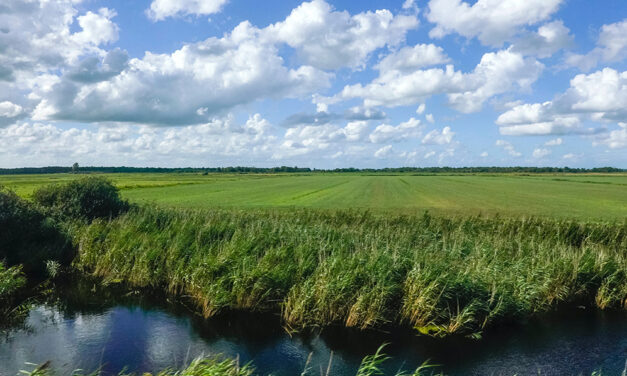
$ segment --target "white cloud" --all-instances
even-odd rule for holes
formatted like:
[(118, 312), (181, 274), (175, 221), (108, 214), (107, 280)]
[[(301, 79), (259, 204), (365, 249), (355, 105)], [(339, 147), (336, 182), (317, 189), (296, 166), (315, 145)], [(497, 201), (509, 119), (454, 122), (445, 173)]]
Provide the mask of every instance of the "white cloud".
[(2, 101), (4, 102), (0, 102), (0, 117), (11, 118), (17, 117), (17, 116), (21, 115), (23, 111), (22, 107), (18, 105), (8, 101)]
[(73, 82), (68, 77), (52, 87), (50, 92), (41, 94), (44, 98), (34, 112), (34, 119), (58, 119), (91, 122), (111, 121), (171, 125), (200, 123), (212, 116), (219, 115), (235, 107), (262, 98), (277, 98), (301, 96), (327, 85), (331, 76), (310, 66), (303, 66), (292, 69), (286, 68), (274, 45), (265, 43), (260, 37), (260, 30), (244, 21), (223, 38), (210, 38), (202, 42), (186, 45), (171, 54), (155, 54), (147, 52), (143, 59), (130, 59), (127, 69), (105, 81), (80, 85)]
[(510, 142), (503, 140), (497, 140), (495, 144), (496, 146), (501, 147), (506, 151), (507, 151), (509, 155), (516, 157), (518, 157), (522, 156), (522, 153), (518, 152), (515, 148)]
[(518, 33), (525, 26), (532, 25), (547, 19), (558, 10), (562, 0), (479, 0), (472, 4), (459, 0), (429, 0), (427, 19), (437, 25), (430, 31), (430, 36), (434, 38), (441, 38), (448, 34), (457, 33), (468, 38), (477, 37), (484, 45), (500, 46), (504, 41), (508, 40)]
[(418, 120), (412, 117), (407, 122), (403, 122), (396, 126), (386, 124), (382, 124), (376, 127), (373, 132), (369, 136), (369, 140), (374, 143), (398, 142), (420, 137), (422, 128), (420, 120)]
[(579, 158), (583, 155), (580, 154), (568, 153), (562, 156), (562, 159), (567, 160), (574, 160)]
[(41, 94), (59, 81), (58, 73), (87, 57), (97, 59), (107, 54), (101, 47), (116, 41), (119, 35), (118, 27), (112, 20), (116, 15), (115, 11), (105, 8), (80, 14), (75, 7), (75, 1), (65, 0), (52, 1), (38, 0), (27, 1), (7, 0), (0, 5), (0, 102), (10, 102), (21, 108), (18, 115), (11, 117), (0, 117), (0, 126), (4, 126), (15, 122), (19, 118), (27, 117), (41, 99)]
[(275, 151), (273, 157), (279, 159), (288, 156), (293, 156), (310, 154), (319, 151), (324, 151), (328, 154), (336, 150), (342, 151), (343, 154), (349, 154), (350, 149), (346, 144), (359, 143), (369, 143), (368, 137), (369, 129), (367, 121), (353, 121), (348, 123), (343, 127), (334, 124), (314, 125), (303, 125), (290, 128), (286, 131), (281, 144)]
[(545, 143), (544, 145), (547, 146), (557, 146), (562, 145), (563, 141), (562, 138), (555, 138), (557, 139), (553, 139), (546, 142)]
[(426, 109), (426, 105), (423, 103), (421, 104), (420, 104), (416, 110), (416, 113), (419, 114), (419, 115), (424, 113)]
[[(63, 78), (45, 90), (36, 90), (33, 95), (44, 99), (35, 107), (34, 120), (51, 119), (90, 122), (116, 121), (164, 125), (178, 125), (202, 123), (212, 116), (220, 116), (236, 107), (264, 98), (280, 99), (308, 95), (328, 85), (333, 75), (319, 70), (361, 66), (374, 50), (403, 42), (407, 30), (417, 27), (418, 21), (415, 15), (394, 15), (386, 10), (351, 15), (347, 12), (334, 11), (324, 0), (315, 0), (299, 5), (284, 21), (259, 29), (245, 21), (220, 38), (213, 37), (201, 42), (186, 45), (170, 54), (158, 54), (147, 52), (143, 58), (124, 61), (123, 69), (109, 69), (104, 60), (83, 61), (70, 69)], [(288, 68), (278, 51), (284, 42), (294, 48), (306, 65)], [(173, 11), (191, 3), (152, 2), (161, 9)], [(77, 83), (75, 71), (93, 79)], [(102, 10), (102, 17), (113, 15)], [(325, 104), (319, 104), (319, 109), (326, 110)]]
[(480, 62), (475, 69), (473, 73), (469, 75), (469, 79), (480, 83), (473, 90), (462, 92), (449, 94), (449, 103), (456, 109), (461, 112), (467, 113), (479, 111), (486, 100), (496, 95), (513, 90), (516, 86), (522, 89), (528, 89), (532, 83), (536, 81), (545, 67), (539, 62), (532, 58), (524, 58), (521, 54), (515, 53), (508, 49), (493, 53), (488, 53), (484, 54)]
[(483, 152), (479, 155), (483, 158), (485, 158), (489, 156), (489, 153), (486, 151)]
[(124, 125), (93, 127), (82, 129), (76, 128), (64, 129), (53, 124), (21, 122), (0, 129), (0, 160), (6, 165), (70, 164), (77, 160), (83, 164), (101, 164), (103, 160), (110, 164), (124, 165), (133, 164), (173, 166), (188, 165), (191, 159), (195, 163), (215, 162), (223, 159), (231, 162), (252, 163), (251, 158), (263, 159), (270, 158), (277, 145), (276, 137), (272, 135), (270, 123), (255, 113), (243, 124), (238, 124), (231, 115), (198, 125), (172, 128), (156, 128)]
[(593, 145), (605, 145), (611, 149), (618, 149), (627, 148), (627, 123), (620, 122), (618, 129), (602, 135), (598, 135), (595, 139)]
[(554, 100), (542, 103), (526, 104), (517, 105), (499, 116), (496, 122), (500, 127), (501, 134), (512, 135), (523, 135), (583, 133), (594, 133), (604, 129), (586, 129), (581, 126), (582, 122), (587, 119), (599, 122), (627, 121), (627, 72), (620, 72), (608, 68), (588, 75), (582, 74), (576, 76), (571, 80), (569, 89), (564, 93), (557, 96)]
[(118, 14), (116, 12), (107, 8), (102, 8), (96, 13), (89, 11), (84, 15), (77, 17), (77, 20), (82, 30), (72, 35), (71, 38), (79, 45), (97, 45), (115, 42), (119, 36), (119, 31), (117, 25), (110, 20)]
[(570, 30), (564, 26), (563, 21), (553, 21), (538, 28), (537, 32), (529, 32), (517, 40), (513, 46), (513, 51), (521, 53), (525, 55), (534, 55), (543, 58), (550, 57), (559, 50), (570, 47), (573, 43), (573, 37), (569, 34)]
[(437, 153), (434, 151), (430, 151), (428, 152), (424, 155), (424, 159), (428, 159), (434, 156)]
[(160, 21), (170, 17), (193, 15), (207, 15), (219, 13), (224, 5), (227, 3), (227, 0), (153, 0), (149, 9), (146, 10), (146, 14), (154, 21)]
[(525, 58), (521, 55), (508, 50), (503, 50), (497, 52), (484, 54), (480, 62), (471, 73), (463, 73), (455, 70), (452, 65), (448, 65), (445, 69), (437, 68), (407, 72), (393, 69), (380, 72), (379, 76), (367, 85), (358, 84), (345, 86), (341, 92), (334, 97), (324, 99), (325, 103), (329, 104), (353, 98), (363, 98), (364, 107), (385, 106), (393, 107), (421, 103), (431, 96), (444, 93), (448, 94), (449, 104), (459, 111), (467, 113), (479, 111), (485, 101), (491, 97), (517, 88), (526, 89), (538, 78), (544, 66), (533, 58)]
[(567, 57), (566, 63), (572, 66), (576, 66), (585, 71), (592, 69), (601, 62), (615, 62), (627, 58), (627, 18), (623, 21), (611, 24), (603, 25), (595, 48), (586, 55), (573, 54)]
[(389, 157), (392, 153), (392, 145), (386, 145), (377, 150), (374, 154), (375, 157), (378, 158), (385, 158)]
[(551, 152), (549, 149), (543, 148), (537, 148), (533, 151), (532, 155), (534, 158), (539, 159), (543, 158), (551, 154)]
[(408, 72), (425, 67), (444, 64), (450, 61), (442, 48), (432, 44), (418, 44), (412, 47), (404, 47), (398, 51), (392, 53), (383, 58), (375, 67), (377, 69), (382, 72), (389, 71), (395, 71)]
[(274, 24), (265, 29), (265, 37), (271, 40), (283, 42), (296, 49), (297, 53), (306, 64), (322, 69), (335, 69), (346, 66), (354, 68), (359, 68), (364, 66), (366, 60), (374, 50), (387, 46), (394, 46), (404, 41), (406, 32), (419, 26), (416, 15), (394, 15), (388, 10), (369, 11), (353, 15), (343, 11), (334, 11), (332, 7), (323, 0), (314, 0), (310, 2), (305, 2), (295, 8), (285, 20)]
[(435, 123), (434, 115), (432, 114), (429, 114), (425, 115), (425, 117), (426, 121), (432, 124)]
[[(99, 54), (103, 52), (98, 46), (116, 41), (118, 37), (118, 27), (111, 19), (116, 15), (115, 11), (102, 7), (96, 14), (90, 11), (77, 17), (78, 12), (74, 7), (74, 2), (69, 0), (48, 1), (38, 0), (25, 2), (18, 0), (7, 0), (2, 3), (0, 17), (0, 81), (14, 81), (15, 85), (22, 86), (38, 74), (47, 72), (77, 61), (80, 56), (87, 54)], [(77, 31), (73, 32), (75, 20), (78, 24)]]
[(455, 134), (456, 133), (452, 132), (450, 127), (446, 126), (440, 131), (436, 130), (432, 130), (432, 131), (426, 134), (422, 140), (422, 144), (426, 144), (441, 145), (450, 144), (452, 141)]

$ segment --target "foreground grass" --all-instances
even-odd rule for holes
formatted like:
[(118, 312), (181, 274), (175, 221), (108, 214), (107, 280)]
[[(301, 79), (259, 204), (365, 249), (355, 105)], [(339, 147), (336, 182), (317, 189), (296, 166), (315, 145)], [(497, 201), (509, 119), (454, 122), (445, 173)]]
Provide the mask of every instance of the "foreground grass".
[[(237, 360), (231, 359), (222, 359), (218, 357), (211, 358), (199, 358), (195, 360), (185, 369), (178, 371), (167, 369), (157, 373), (154, 376), (250, 376), (259, 375), (255, 371), (254, 367), (247, 365), (240, 366)], [(365, 357), (356, 373), (356, 376), (367, 376), (384, 375), (380, 365), (390, 358), (381, 353), (381, 347), (376, 354)], [(48, 363), (37, 367), (32, 371), (23, 371), (23, 374), (30, 376), (51, 376), (56, 375), (49, 368)], [(424, 365), (412, 372), (397, 372), (394, 376), (419, 376), (425, 374), (424, 371), (431, 367), (427, 365)], [(100, 376), (100, 372), (96, 371), (92, 373), (88, 374), (76, 371), (71, 376)], [(300, 376), (310, 375), (310, 369), (306, 366)], [(330, 369), (324, 374), (319, 374), (322, 376), (332, 376)], [(134, 374), (123, 373), (119, 373), (118, 376), (131, 376)], [(144, 373), (143, 376), (153, 376), (151, 373)], [(428, 373), (432, 375), (435, 373)]]
[[(252, 376), (259, 375), (251, 365), (240, 365), (237, 359), (224, 359), (220, 357), (213, 357), (209, 358), (199, 358), (194, 360), (189, 366), (182, 370), (178, 371), (167, 369), (153, 375), (152, 373), (144, 373), (143, 376)], [(367, 356), (363, 359), (355, 375), (358, 376), (373, 376), (386, 375), (381, 366), (389, 359), (382, 351), (385, 346), (381, 346), (375, 354)], [(410, 372), (400, 371), (396, 372), (393, 376), (407, 376), (436, 375), (443, 376), (443, 373), (437, 373), (433, 369), (435, 366), (425, 363), (414, 370)], [(50, 371), (48, 363), (35, 368), (33, 371), (21, 371), (28, 376), (54, 376), (54, 373)], [(308, 362), (300, 376), (317, 375), (317, 372), (308, 368)], [(332, 376), (331, 367), (332, 358), (326, 371), (322, 370), (318, 371), (320, 376)], [(71, 376), (101, 376), (99, 371), (88, 374), (76, 371)], [(594, 371), (591, 376), (602, 376), (602, 371)], [(627, 362), (625, 369), (620, 376), (627, 376)], [(118, 376), (133, 376), (133, 374), (123, 373), (119, 373)]]
[(190, 210), (140, 207), (112, 220), (97, 220), (89, 224), (75, 222), (70, 231), (79, 250), (74, 267), (112, 281), (122, 281), (138, 287), (156, 288), (192, 298), (206, 317), (222, 310), (280, 311), (286, 326), (295, 329), (336, 324), (362, 328), (386, 325), (412, 325), (423, 333), (439, 336), (457, 334), (477, 336), (484, 329), (504, 321), (517, 321), (562, 305), (580, 305), (605, 309), (627, 309), (627, 222), (590, 224), (545, 219), (457, 218), (434, 217), (427, 214), (418, 216), (373, 216), (366, 212), (299, 210), (280, 211)]

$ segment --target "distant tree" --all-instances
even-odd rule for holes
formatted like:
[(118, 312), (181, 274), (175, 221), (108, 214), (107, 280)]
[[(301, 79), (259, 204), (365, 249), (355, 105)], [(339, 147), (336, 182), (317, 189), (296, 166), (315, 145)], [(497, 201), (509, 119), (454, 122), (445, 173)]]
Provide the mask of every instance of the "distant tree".
[(72, 173), (78, 173), (79, 169), (79, 165), (76, 161), (72, 166)]

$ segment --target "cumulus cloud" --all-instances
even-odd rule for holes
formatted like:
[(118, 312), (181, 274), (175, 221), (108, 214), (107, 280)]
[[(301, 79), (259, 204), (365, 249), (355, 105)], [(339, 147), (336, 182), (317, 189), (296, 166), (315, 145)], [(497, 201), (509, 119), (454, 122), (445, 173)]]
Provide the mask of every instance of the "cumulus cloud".
[(118, 48), (107, 52), (103, 57), (95, 56), (91, 56), (84, 59), (77, 64), (66, 71), (65, 76), (72, 81), (84, 83), (94, 83), (107, 80), (119, 74), (128, 67), (128, 53)]
[(418, 44), (412, 47), (404, 47), (398, 51), (392, 53), (383, 58), (375, 67), (377, 69), (382, 72), (389, 71), (397, 71), (406, 72), (430, 66), (439, 65), (446, 63), (450, 61), (442, 48), (432, 44)]
[(426, 134), (422, 140), (422, 144), (426, 144), (441, 145), (450, 144), (452, 141), (455, 134), (448, 125), (440, 131), (436, 130), (432, 130), (432, 131)]
[(619, 61), (627, 58), (627, 18), (623, 21), (611, 24), (603, 25), (600, 32), (596, 47), (587, 54), (583, 55), (577, 54), (573, 54), (567, 57), (566, 63), (572, 66), (576, 66), (585, 71), (592, 69), (601, 62), (607, 63)]
[(627, 123), (622, 122), (618, 124), (619, 129), (613, 130), (609, 133), (596, 136), (593, 145), (604, 145), (612, 149), (618, 149), (627, 148)]
[[(42, 99), (34, 111), (34, 120), (63, 120), (87, 122), (129, 122), (162, 125), (180, 125), (201, 123), (214, 116), (220, 116), (238, 106), (267, 98), (291, 98), (311, 94), (328, 85), (333, 75), (322, 70), (362, 66), (373, 51), (384, 46), (394, 46), (403, 41), (408, 30), (417, 27), (418, 21), (415, 15), (394, 15), (389, 11), (364, 12), (353, 15), (335, 10), (323, 0), (315, 0), (299, 5), (285, 20), (260, 29), (245, 21), (220, 38), (213, 37), (201, 42), (186, 45), (170, 54), (158, 54), (147, 52), (143, 58), (129, 59), (125, 52), (116, 50), (76, 62), (67, 69), (63, 77), (45, 89), (35, 90), (34, 95)], [(283, 44), (293, 47), (305, 65), (288, 68), (278, 51)], [(152, 5), (178, 14), (181, 7), (191, 12), (197, 2), (182, 2), (156, 1)], [(360, 114), (347, 114), (345, 118), (357, 120)], [(101, 17), (112, 17), (114, 13), (102, 11)], [(365, 114), (362, 119), (380, 116)], [(103, 36), (98, 42), (112, 38)], [(328, 122), (321, 114), (321, 123)]]
[(537, 32), (530, 32), (516, 40), (513, 46), (513, 51), (521, 53), (525, 55), (534, 55), (543, 58), (549, 57), (561, 49), (567, 48), (573, 45), (573, 38), (570, 34), (570, 30), (564, 26), (563, 22), (558, 20), (545, 24), (538, 28)]
[(369, 11), (351, 15), (345, 11), (335, 11), (325, 0), (314, 0), (310, 2), (305, 2), (293, 10), (285, 20), (274, 24), (265, 29), (266, 37), (275, 41), (283, 42), (296, 49), (298, 56), (307, 64), (322, 69), (336, 69), (346, 66), (354, 68), (363, 67), (370, 54), (377, 49), (386, 46), (394, 46), (404, 41), (407, 31), (416, 28), (419, 22), (415, 15), (394, 15), (388, 10)]
[(449, 102), (451, 106), (461, 112), (468, 113), (479, 111), (486, 100), (496, 95), (510, 91), (516, 88), (526, 89), (537, 80), (544, 68), (543, 64), (532, 58), (525, 58), (521, 55), (508, 49), (493, 53), (485, 53), (480, 62), (472, 73), (467, 76), (469, 80), (476, 82), (472, 90), (449, 94)]
[(533, 158), (540, 159), (545, 157), (551, 154), (551, 150), (550, 150), (546, 148), (536, 148), (532, 153)]
[(526, 1), (512, 0), (479, 0), (472, 4), (459, 0), (430, 0), (426, 15), (428, 20), (436, 25), (430, 32), (430, 36), (434, 38), (441, 38), (452, 33), (457, 33), (467, 38), (477, 37), (484, 45), (499, 46), (517, 34), (521, 28), (538, 23), (547, 19), (558, 10), (563, 0), (530, 0)]
[(374, 154), (375, 157), (378, 158), (385, 158), (389, 157), (392, 153), (392, 145), (386, 145), (377, 150)]
[(352, 107), (341, 113), (330, 113), (325, 111), (321, 111), (313, 113), (305, 112), (292, 114), (285, 119), (281, 124), (284, 127), (288, 128), (301, 125), (324, 125), (335, 121), (342, 120), (354, 121), (359, 120), (363, 121), (368, 120), (380, 120), (385, 118), (386, 116), (385, 112), (376, 109), (357, 107)]
[(572, 160), (577, 159), (581, 157), (581, 155), (579, 155), (572, 153), (567, 153), (562, 156), (562, 159), (567, 160)]
[(368, 123), (365, 121), (354, 121), (348, 123), (343, 127), (334, 124), (316, 125), (303, 125), (291, 128), (286, 131), (281, 145), (274, 153), (275, 158), (282, 158), (286, 156), (303, 155), (312, 153), (318, 151), (329, 151), (333, 148), (338, 149), (342, 149), (343, 152), (347, 152), (346, 143), (366, 142), (369, 131)]
[(384, 106), (393, 107), (421, 103), (431, 96), (444, 93), (448, 94), (449, 104), (459, 111), (467, 113), (479, 111), (486, 100), (493, 96), (518, 88), (526, 89), (538, 78), (544, 67), (541, 63), (532, 58), (527, 58), (508, 49), (484, 54), (480, 62), (471, 73), (464, 73), (455, 70), (452, 65), (447, 65), (445, 69), (435, 68), (423, 70), (419, 69), (407, 72), (395, 69), (380, 71), (380, 75), (367, 85), (358, 84), (345, 86), (341, 92), (332, 98), (327, 98), (325, 103), (332, 103), (353, 98), (363, 98), (364, 106)]
[(607, 68), (591, 74), (581, 74), (574, 77), (570, 82), (570, 88), (564, 93), (559, 95), (553, 100), (542, 103), (526, 104), (519, 104), (499, 116), (496, 122), (500, 127), (501, 134), (514, 135), (542, 135), (577, 133), (595, 133), (603, 130), (602, 128), (592, 129), (586, 129), (581, 126), (582, 122), (587, 119), (599, 122), (627, 121), (627, 72), (619, 72), (613, 69)]
[[(0, 81), (13, 81), (17, 86), (22, 85), (35, 76), (74, 62), (82, 55), (103, 53), (99, 46), (116, 41), (118, 37), (118, 26), (111, 20), (117, 13), (107, 8), (102, 8), (95, 13), (90, 11), (80, 16), (70, 0), (48, 1), (29, 1), (9, 0), (3, 2), (0, 17), (1, 30), (0, 35)], [(75, 32), (72, 25), (77, 20), (78, 27)]]
[(25, 111), (23, 107), (17, 104), (13, 103), (9, 101), (2, 101), (0, 104), (0, 127), (10, 124), (14, 123), (19, 118), (23, 117)]
[(72, 81), (72, 75), (53, 86), (50, 92), (41, 94), (44, 98), (34, 111), (34, 119), (53, 119), (89, 122), (110, 121), (144, 123), (162, 125), (174, 125), (202, 123), (213, 116), (219, 115), (235, 107), (262, 98), (294, 97), (308, 93), (327, 85), (331, 76), (310, 66), (303, 66), (292, 69), (286, 67), (275, 46), (264, 42), (260, 37), (260, 30), (244, 21), (223, 38), (210, 38), (202, 42), (186, 45), (171, 54), (155, 54), (147, 52), (142, 59), (131, 59), (126, 69), (107, 80), (95, 83), (85, 82), (80, 85)]
[(11, 118), (19, 116), (22, 113), (23, 109), (22, 107), (18, 105), (8, 101), (2, 101), (4, 102), (0, 102), (0, 117)]
[(0, 102), (10, 102), (20, 107), (20, 114), (13, 116), (0, 116), (0, 126), (5, 126), (30, 115), (33, 108), (41, 99), (42, 92), (49, 89), (59, 81), (58, 74), (69, 66), (77, 63), (86, 56), (100, 58), (106, 54), (102, 47), (116, 41), (119, 36), (119, 29), (112, 19), (117, 15), (115, 11), (105, 8), (80, 14), (75, 7), (75, 1), (66, 0), (52, 1), (36, 0), (30, 1), (6, 0), (0, 6)]
[(412, 117), (407, 122), (403, 122), (396, 126), (385, 124), (378, 125), (370, 135), (369, 138), (371, 142), (376, 143), (398, 142), (420, 137), (422, 129), (421, 121)]
[(562, 138), (557, 138), (548, 141), (543, 145), (548, 146), (557, 146), (562, 145), (563, 141)]
[(495, 144), (497, 146), (503, 148), (506, 152), (507, 150), (508, 154), (514, 157), (518, 157), (522, 156), (522, 153), (518, 152), (515, 148), (510, 142), (503, 140), (497, 140)]
[(153, 0), (149, 9), (145, 10), (148, 17), (154, 21), (160, 21), (170, 17), (193, 15), (207, 15), (219, 13), (224, 5), (227, 3), (227, 0)]
[(97, 164), (105, 160), (112, 164), (120, 164), (161, 165), (169, 166), (188, 165), (190, 160), (196, 163), (204, 161), (208, 164), (221, 159), (251, 163), (250, 158), (270, 158), (277, 144), (276, 138), (272, 133), (271, 124), (258, 114), (254, 114), (241, 124), (236, 122), (232, 115), (214, 119), (204, 124), (173, 128), (159, 128), (140, 126), (121, 125), (65, 129), (49, 123), (29, 122), (20, 122), (0, 129), (0, 159), (3, 164), (32, 165), (41, 165), (43, 161), (68, 165), (77, 160)]

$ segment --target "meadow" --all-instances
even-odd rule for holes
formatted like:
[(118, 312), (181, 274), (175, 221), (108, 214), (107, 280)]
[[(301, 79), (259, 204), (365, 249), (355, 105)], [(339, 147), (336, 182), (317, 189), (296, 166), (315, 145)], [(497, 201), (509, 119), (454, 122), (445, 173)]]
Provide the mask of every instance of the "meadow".
[[(114, 181), (123, 197), (133, 202), (183, 208), (302, 208), (325, 209), (368, 209), (376, 212), (413, 214), (427, 211), (443, 215), (498, 215), (511, 217), (534, 216), (550, 218), (569, 218), (588, 221), (623, 220), (627, 217), (627, 174), (468, 174), (448, 175), (440, 174), (426, 175), (398, 174), (394, 175), (351, 173), (275, 174), (211, 174), (205, 175), (190, 173), (124, 173), (118, 174), (100, 174)], [(36, 188), (49, 183), (66, 182), (83, 175), (63, 174), (0, 176), (0, 183), (28, 198)]]

